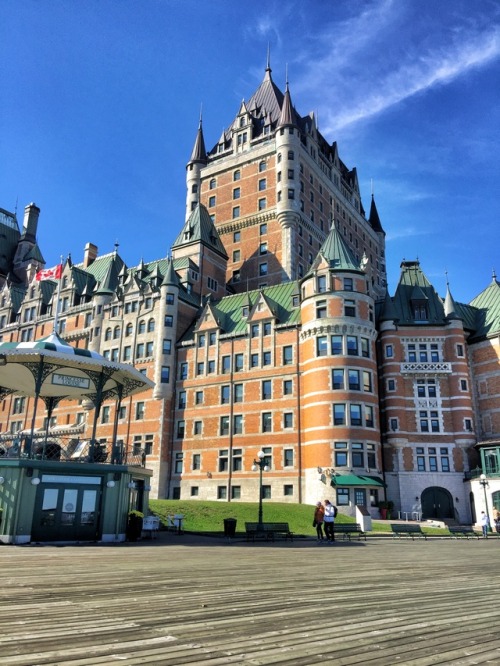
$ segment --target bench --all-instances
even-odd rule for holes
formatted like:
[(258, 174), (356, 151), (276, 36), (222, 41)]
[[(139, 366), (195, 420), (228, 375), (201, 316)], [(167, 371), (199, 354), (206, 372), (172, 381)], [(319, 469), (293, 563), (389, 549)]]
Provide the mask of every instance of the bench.
[(334, 534), (342, 534), (345, 541), (346, 537), (350, 542), (352, 535), (357, 535), (359, 541), (363, 536), (366, 542), (366, 533), (361, 529), (361, 525), (357, 523), (349, 523), (339, 524), (335, 523), (334, 528)]
[(420, 525), (405, 524), (391, 524), (392, 534), (393, 538), (400, 538), (405, 537), (410, 538), (414, 541), (415, 537), (427, 539), (427, 537), (422, 531)]
[(286, 538), (284, 539), (293, 541), (293, 533), (290, 531), (288, 523), (255, 523), (245, 522), (245, 528), (247, 540), (248, 542), (251, 538), (254, 541), (258, 537), (274, 541), (276, 535), (282, 535)]
[(450, 538), (464, 538), (468, 539), (471, 538), (475, 538), (480, 539), (479, 533), (475, 532), (472, 527), (456, 526), (449, 526)]

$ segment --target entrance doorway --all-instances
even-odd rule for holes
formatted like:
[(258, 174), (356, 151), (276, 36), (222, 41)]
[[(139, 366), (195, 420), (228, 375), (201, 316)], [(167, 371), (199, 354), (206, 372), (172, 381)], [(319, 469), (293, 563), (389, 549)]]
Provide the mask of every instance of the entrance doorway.
[(33, 518), (31, 539), (38, 542), (55, 541), (94, 541), (100, 538), (101, 477), (87, 477), (56, 475), (48, 475), (44, 474), (38, 487)]
[(433, 519), (442, 520), (455, 518), (454, 513), (453, 499), (449, 491), (441, 487), (429, 487), (423, 491), (421, 495), (422, 515), (422, 519)]

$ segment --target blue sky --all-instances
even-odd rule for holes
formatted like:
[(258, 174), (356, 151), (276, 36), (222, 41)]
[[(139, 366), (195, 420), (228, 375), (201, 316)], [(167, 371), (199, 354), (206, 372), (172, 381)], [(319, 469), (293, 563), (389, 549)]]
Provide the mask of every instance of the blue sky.
[(185, 166), (193, 147), (201, 106), (206, 144), (210, 148), (233, 119), (243, 98), (248, 100), (263, 78), (269, 43), (273, 79), (283, 90), (287, 71), (293, 103), (302, 115), (314, 110), (325, 138), (338, 142), (340, 156), (349, 167), (357, 166), (364, 206), (369, 208), (372, 181), (379, 213), (386, 232), (390, 293), (394, 292), (402, 259), (420, 259), (423, 270), (442, 295), (446, 287), (446, 270), (455, 299), (466, 303), (490, 283), (493, 269), (500, 275), (498, 243), (500, 192), (500, 7), (498, 0), (321, 0), (241, 3), (230, 0), (118, 0), (4, 0), (0, 5), (0, 55), (3, 98), (0, 110), (0, 207), (13, 211), (17, 203), (20, 223), (24, 206), (33, 200), (41, 209), (38, 239), (48, 267), (70, 252), (74, 262), (81, 262), (85, 243), (95, 242), (101, 255), (112, 251), (117, 240), (120, 254), (129, 266), (166, 256), (185, 218)]

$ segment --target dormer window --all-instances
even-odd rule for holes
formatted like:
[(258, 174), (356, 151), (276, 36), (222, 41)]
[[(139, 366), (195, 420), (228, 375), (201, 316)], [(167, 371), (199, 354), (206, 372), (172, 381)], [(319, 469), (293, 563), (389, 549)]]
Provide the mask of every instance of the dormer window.
[(417, 321), (428, 321), (428, 315), (427, 306), (426, 302), (422, 301), (412, 301), (412, 306), (414, 318)]

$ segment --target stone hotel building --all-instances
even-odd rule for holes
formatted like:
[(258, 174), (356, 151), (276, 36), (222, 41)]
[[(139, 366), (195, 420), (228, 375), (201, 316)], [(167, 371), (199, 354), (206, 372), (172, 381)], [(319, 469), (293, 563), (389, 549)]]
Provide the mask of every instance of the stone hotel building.
[[(207, 151), (201, 120), (186, 171), (186, 214), (169, 256), (127, 267), (117, 251), (101, 255), (90, 241), (79, 264), (66, 259), (61, 280), (58, 332), (70, 344), (91, 349), (112, 360), (133, 364), (155, 382), (155, 389), (121, 402), (101, 406), (97, 436), (102, 446), (110, 446), (114, 435), (131, 451), (145, 453), (152, 474), (152, 497), (256, 502), (258, 484), (252, 461), (261, 448), (270, 469), (263, 477), (263, 499), (309, 504), (328, 497), (346, 514), (354, 515), (355, 505), (364, 505), (376, 518), (380, 501), (391, 500), (396, 511), (470, 523), (485, 506), (500, 508), (500, 287), (495, 277), (469, 305), (454, 300), (449, 289), (443, 298), (437, 293), (417, 261), (402, 261), (400, 280), (392, 296), (387, 287), (384, 231), (373, 196), (365, 211), (356, 170), (343, 163), (336, 143), (329, 143), (319, 131), (313, 114), (302, 116), (294, 109), (288, 83), (284, 93), (275, 85), (269, 64), (259, 87), (241, 106), (214, 146)], [(39, 208), (29, 204), (20, 230), (15, 214), (0, 209), (0, 334), (3, 342), (30, 341), (51, 334), (57, 300), (57, 281), (36, 281), (36, 272), (46, 264), (37, 242)], [(52, 439), (72, 441), (91, 437), (92, 405), (61, 402), (51, 414), (49, 426)], [(28, 436), (34, 399), (2, 391), (0, 406), (0, 439)], [(38, 410), (37, 431), (44, 432), (44, 410)], [(480, 485), (479, 473), (486, 474), (486, 484)]]

